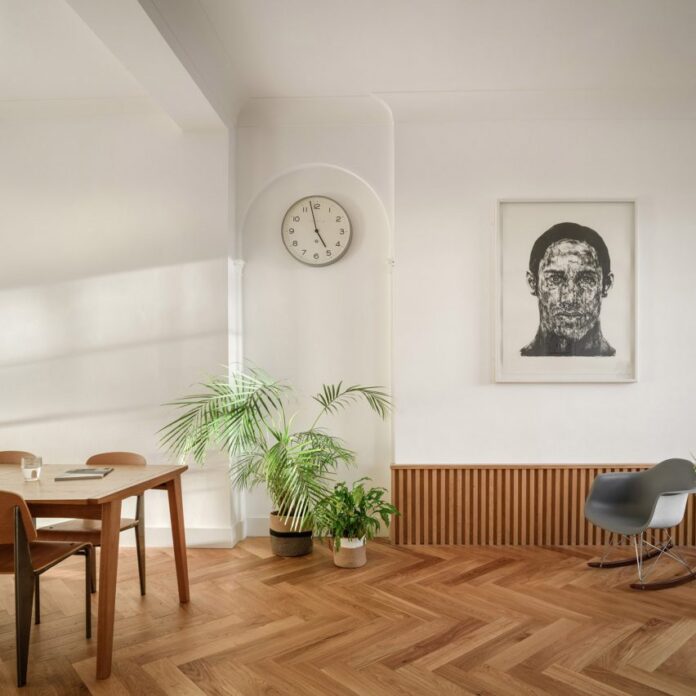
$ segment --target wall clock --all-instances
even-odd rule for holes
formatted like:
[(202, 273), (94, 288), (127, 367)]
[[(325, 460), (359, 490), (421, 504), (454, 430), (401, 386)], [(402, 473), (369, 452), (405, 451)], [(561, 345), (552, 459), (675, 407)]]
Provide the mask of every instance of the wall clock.
[(351, 242), (352, 232), (350, 220), (344, 208), (333, 199), (318, 195), (304, 197), (293, 204), (287, 211), (283, 220), (281, 232), (283, 241), (287, 250), (296, 260), (312, 266), (325, 266), (336, 262), (344, 256)]

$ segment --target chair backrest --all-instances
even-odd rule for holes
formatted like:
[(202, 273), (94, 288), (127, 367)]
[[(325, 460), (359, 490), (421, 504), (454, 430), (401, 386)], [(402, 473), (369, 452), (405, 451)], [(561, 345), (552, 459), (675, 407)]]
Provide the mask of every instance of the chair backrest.
[(142, 455), (130, 452), (107, 452), (90, 456), (86, 461), (86, 465), (107, 467), (112, 466), (125, 465), (146, 465), (146, 460)]
[(647, 526), (653, 528), (667, 528), (678, 525), (682, 521), (688, 499), (688, 494), (696, 491), (696, 473), (693, 462), (684, 459), (672, 458), (661, 462), (647, 471), (642, 472), (635, 478), (638, 485), (636, 500), (641, 513), (640, 517), (644, 519)]
[(20, 466), (22, 457), (34, 457), (33, 453), (22, 451), (0, 451), (0, 465), (15, 465)]
[(644, 490), (656, 497), (665, 494), (696, 492), (696, 473), (694, 462), (678, 458), (672, 458), (661, 462), (647, 471), (640, 473)]
[(26, 536), (28, 541), (32, 541), (36, 540), (37, 536), (36, 530), (28, 508), (24, 499), (19, 495), (15, 493), (7, 491), (0, 491), (0, 544), (14, 544), (15, 538), (15, 508), (19, 508), (24, 525)]

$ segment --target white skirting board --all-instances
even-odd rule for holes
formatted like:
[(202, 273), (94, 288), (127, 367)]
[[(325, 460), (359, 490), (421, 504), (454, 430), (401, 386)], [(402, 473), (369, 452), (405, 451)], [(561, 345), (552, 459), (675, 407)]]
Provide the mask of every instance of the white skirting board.
[(253, 537), (260, 536), (269, 536), (269, 515), (263, 516), (246, 517), (246, 532), (245, 536)]

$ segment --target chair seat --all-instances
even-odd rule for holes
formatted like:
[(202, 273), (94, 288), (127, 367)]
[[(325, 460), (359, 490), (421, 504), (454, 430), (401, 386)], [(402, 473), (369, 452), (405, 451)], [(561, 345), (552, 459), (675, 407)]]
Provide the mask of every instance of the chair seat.
[(585, 511), (585, 516), (592, 524), (608, 531), (628, 536), (641, 533), (647, 528), (648, 522), (634, 504), (621, 504), (609, 505), (603, 502), (593, 501), (587, 504)]
[[(35, 573), (41, 573), (61, 561), (67, 558), (88, 545), (87, 543), (75, 542), (60, 542), (37, 541), (29, 543), (32, 566)], [(0, 574), (14, 574), (14, 546), (10, 544), (1, 544), (0, 549)]]
[[(67, 521), (45, 526), (37, 529), (38, 539), (48, 541), (55, 540), (88, 542), (96, 546), (100, 546), (101, 530), (101, 520), (88, 520), (72, 519)], [(120, 531), (122, 531), (136, 527), (139, 521), (132, 519), (124, 518), (120, 520)]]

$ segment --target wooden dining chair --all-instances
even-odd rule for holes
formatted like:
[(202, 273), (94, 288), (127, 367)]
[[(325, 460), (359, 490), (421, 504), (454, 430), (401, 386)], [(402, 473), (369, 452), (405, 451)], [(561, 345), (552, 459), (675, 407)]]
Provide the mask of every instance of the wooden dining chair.
[[(25, 451), (0, 451), (0, 465), (20, 466), (22, 458), (32, 458), (36, 456), (33, 453)], [(40, 623), (40, 595), (38, 589), (38, 577), (37, 579), (37, 590), (34, 595), (35, 599), (35, 620), (37, 624)], [(36, 526), (36, 518), (32, 518), (34, 526)]]
[[(95, 547), (100, 546), (101, 536), (101, 520), (84, 520), (75, 519), (38, 528), (38, 538), (44, 540), (78, 541), (91, 543)], [(135, 518), (122, 518), (120, 522), (120, 532), (131, 529), (135, 529), (135, 537), (141, 596), (146, 594), (144, 515), (144, 494), (139, 494), (136, 499)], [(131, 465), (146, 466), (146, 459), (139, 454), (127, 452), (110, 452), (93, 455), (86, 462), (86, 466), (111, 467), (122, 465)], [(92, 574), (92, 592), (96, 591), (96, 561), (93, 556)]]
[(89, 543), (74, 542), (46, 542), (37, 540), (37, 532), (24, 499), (15, 493), (0, 490), (0, 574), (13, 574), (15, 590), (15, 614), (17, 687), (23, 687), (26, 682), (31, 625), (33, 596), (39, 594), (39, 576), (67, 558), (79, 553), (85, 554), (85, 593), (86, 637), (91, 638), (91, 576), (93, 549)]
[(24, 451), (0, 451), (0, 465), (13, 465), (20, 466), (22, 458), (27, 457), (35, 457), (32, 453)]
[[(23, 458), (27, 457), (32, 458), (36, 456), (32, 453), (27, 451), (0, 451), (0, 465), (20, 466)], [(37, 590), (35, 593), (35, 622), (40, 624), (40, 596), (37, 584)], [(92, 592), (94, 592), (95, 585), (96, 563), (94, 555), (92, 556)], [(32, 518), (35, 527), (36, 526), (37, 518)]]

